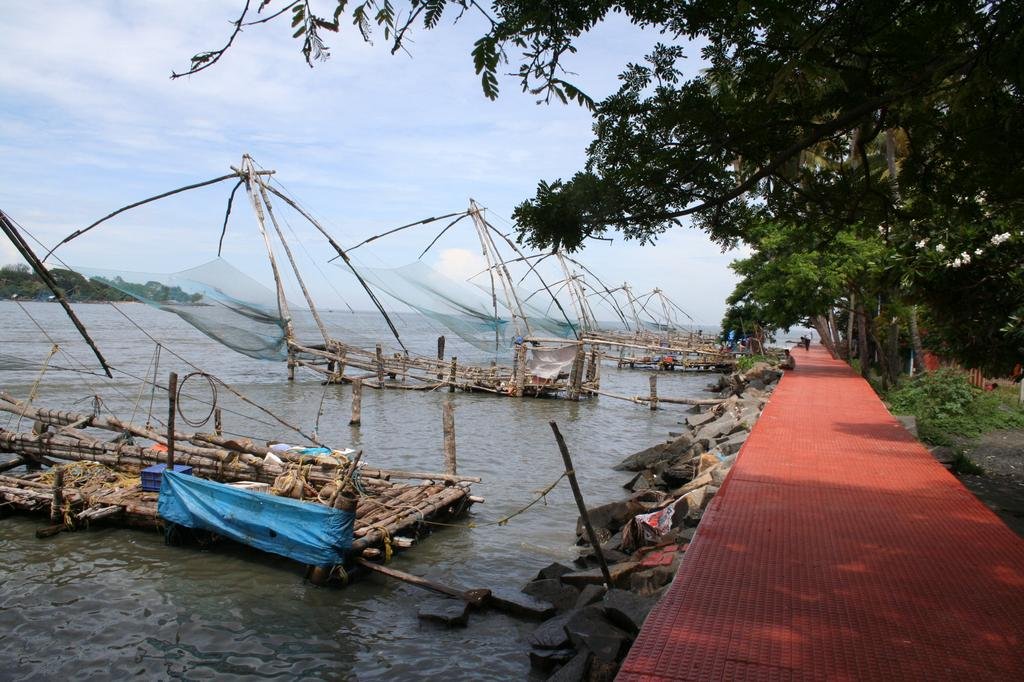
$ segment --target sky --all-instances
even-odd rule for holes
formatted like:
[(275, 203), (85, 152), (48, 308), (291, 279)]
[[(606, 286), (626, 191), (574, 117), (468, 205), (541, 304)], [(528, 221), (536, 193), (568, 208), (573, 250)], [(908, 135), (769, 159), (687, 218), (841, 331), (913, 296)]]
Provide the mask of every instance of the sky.
[[(226, 174), (247, 152), (347, 247), (391, 228), (428, 217), (465, 210), (471, 197), (484, 207), (492, 224), (509, 233), (514, 205), (532, 196), (538, 181), (567, 178), (582, 168), (592, 135), (590, 113), (577, 105), (539, 105), (509, 76), (501, 81), (501, 95), (495, 103), (483, 97), (469, 51), (485, 29), (479, 18), (467, 14), (457, 25), (449, 15), (436, 30), (414, 32), (407, 54), (391, 55), (382, 37), (369, 46), (352, 30), (326, 35), (332, 58), (309, 69), (285, 20), (245, 30), (219, 64), (194, 76), (171, 81), (170, 72), (186, 70), (192, 54), (223, 45), (242, 0), (53, 2), (6, 4), (0, 35), (8, 66), (0, 71), (0, 207), (46, 247), (123, 205), (172, 189)], [(187, 269), (215, 258), (231, 182), (181, 194), (122, 215), (58, 250), (56, 256), (74, 266), (166, 273)], [(610, 285), (628, 281), (636, 293), (659, 287), (698, 323), (718, 324), (736, 279), (727, 266), (737, 253), (723, 253), (698, 230), (685, 226), (665, 232), (654, 246), (642, 246), (613, 234), (614, 243), (594, 242), (576, 256)], [(660, 37), (614, 19), (591, 32), (567, 62), (572, 81), (598, 100), (616, 89), (622, 67), (641, 58)], [(371, 307), (352, 276), (325, 264), (334, 252), (292, 213), (286, 227), (309, 276), (309, 287), (323, 307)], [(223, 247), (226, 260), (269, 286), (272, 282), (250, 208), (239, 192)], [(422, 259), (451, 277), (479, 272), (483, 263), (475, 233), (463, 222), (449, 231)], [(444, 222), (401, 232), (352, 253), (358, 264), (393, 268), (415, 260)], [(19, 261), (10, 243), (0, 242), (0, 264)], [(289, 283), (289, 298), (300, 298)]]

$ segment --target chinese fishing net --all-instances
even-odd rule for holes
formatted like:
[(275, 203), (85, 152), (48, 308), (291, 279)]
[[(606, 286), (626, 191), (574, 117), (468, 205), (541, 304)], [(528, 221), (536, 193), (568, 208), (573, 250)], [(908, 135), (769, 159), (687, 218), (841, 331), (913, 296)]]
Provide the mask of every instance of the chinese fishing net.
[[(394, 268), (377, 268), (359, 267), (359, 273), (372, 287), (442, 325), (470, 344), (484, 351), (508, 347), (511, 341), (508, 337), (512, 319), (499, 288), (496, 313), (491, 291), (486, 286), (457, 281), (442, 274), (420, 261)], [(561, 324), (536, 305), (523, 304), (523, 311), (535, 333), (540, 330), (561, 337), (574, 336), (573, 328), (563, 320)]]
[(175, 314), (211, 338), (238, 352), (257, 359), (282, 360), (286, 358), (285, 324), (279, 312), (276, 293), (219, 258), (202, 265), (176, 273), (165, 274), (118, 271), (79, 267), (73, 269), (91, 280), (107, 285), (151, 306)]

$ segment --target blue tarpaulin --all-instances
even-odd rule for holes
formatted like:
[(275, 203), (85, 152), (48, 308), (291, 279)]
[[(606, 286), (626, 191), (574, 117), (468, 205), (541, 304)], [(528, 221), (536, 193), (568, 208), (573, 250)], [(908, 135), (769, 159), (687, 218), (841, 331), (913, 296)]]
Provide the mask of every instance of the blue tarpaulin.
[(345, 552), (352, 544), (355, 513), (268, 494), (251, 492), (223, 484), (169, 471), (163, 471), (157, 511), (164, 520), (186, 527), (204, 529), (253, 547), (293, 559), (305, 564), (323, 566), (341, 563)]

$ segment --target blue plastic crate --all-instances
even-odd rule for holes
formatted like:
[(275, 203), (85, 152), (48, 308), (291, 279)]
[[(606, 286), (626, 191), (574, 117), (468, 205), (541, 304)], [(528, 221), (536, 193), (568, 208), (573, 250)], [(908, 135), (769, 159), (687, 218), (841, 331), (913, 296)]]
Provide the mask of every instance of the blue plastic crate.
[[(158, 492), (160, 490), (162, 474), (167, 468), (165, 464), (158, 464), (143, 469), (141, 473), (142, 491)], [(172, 467), (174, 472), (188, 475), (192, 475), (193, 468), (190, 466), (176, 464)]]

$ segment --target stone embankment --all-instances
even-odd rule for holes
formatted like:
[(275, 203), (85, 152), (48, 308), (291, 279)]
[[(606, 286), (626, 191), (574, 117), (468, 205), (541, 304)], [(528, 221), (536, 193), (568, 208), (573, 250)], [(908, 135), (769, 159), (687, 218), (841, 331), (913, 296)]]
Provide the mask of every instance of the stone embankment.
[(631, 494), (625, 499), (588, 509), (614, 584), (605, 589), (596, 554), (585, 538), (582, 519), (576, 524), (581, 554), (574, 567), (554, 563), (541, 571), (522, 591), (543, 605), (551, 604), (548, 618), (529, 637), (531, 663), (536, 674), (550, 674), (548, 680), (569, 681), (612, 680), (647, 615), (672, 580), (695, 533), (703, 513), (718, 490), (783, 372), (762, 362), (745, 373), (721, 377), (717, 384), (707, 387), (723, 398), (717, 405), (697, 407), (679, 424), (686, 427), (665, 441), (629, 456), (614, 468), (634, 474), (624, 486)]

